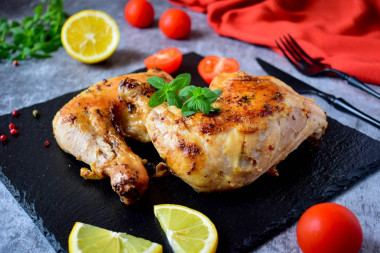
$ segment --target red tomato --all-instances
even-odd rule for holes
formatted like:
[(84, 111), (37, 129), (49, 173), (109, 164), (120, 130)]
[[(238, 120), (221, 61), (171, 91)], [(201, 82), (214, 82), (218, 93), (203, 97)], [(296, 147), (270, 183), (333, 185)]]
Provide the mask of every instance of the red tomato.
[(163, 13), (159, 20), (159, 27), (162, 32), (168, 37), (174, 39), (182, 39), (186, 37), (190, 32), (191, 28), (191, 20), (187, 13), (185, 11), (178, 9), (169, 9)]
[(167, 72), (168, 73), (172, 73), (176, 71), (178, 69), (182, 62), (182, 52), (175, 48), (168, 48), (159, 51), (156, 53), (146, 58), (144, 61), (146, 68), (148, 69), (156, 67), (161, 69)]
[(356, 216), (347, 208), (338, 204), (332, 203), (323, 203), (312, 206), (303, 213), (297, 225), (297, 240), (300, 247), (304, 253), (315, 253), (319, 252), (330, 253), (358, 253), (361, 247), (363, 238), (361, 226)]
[(230, 73), (235, 72), (239, 70), (239, 64), (235, 59), (229, 58), (224, 58), (217, 56), (207, 56), (200, 61), (198, 65), (198, 71), (202, 78), (209, 84), (211, 83), (215, 76), (221, 73)]
[(136, 27), (141, 28), (147, 27), (151, 25), (154, 19), (154, 11), (153, 7), (150, 2), (149, 2), (145, 0), (130, 0), (126, 5), (124, 9), (124, 14), (125, 18), (131, 25)]

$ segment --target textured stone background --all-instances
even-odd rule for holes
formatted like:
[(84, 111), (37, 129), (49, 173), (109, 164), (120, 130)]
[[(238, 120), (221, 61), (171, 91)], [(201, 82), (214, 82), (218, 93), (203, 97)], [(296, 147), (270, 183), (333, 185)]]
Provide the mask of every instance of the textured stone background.
[[(104, 62), (96, 65), (86, 65), (75, 60), (68, 56), (63, 48), (56, 52), (51, 59), (21, 61), (19, 67), (14, 67), (11, 62), (0, 61), (0, 115), (9, 113), (14, 109), (18, 109), (49, 100), (66, 93), (84, 88), (102, 79), (124, 74), (142, 67), (144, 58), (161, 49), (169, 47), (178, 47), (183, 53), (194, 52), (203, 55), (216, 55), (235, 58), (239, 61), (242, 70), (255, 75), (266, 75), (255, 61), (255, 57), (260, 57), (278, 66), (287, 72), (326, 92), (343, 98), (373, 117), (380, 119), (380, 101), (373, 97), (348, 85), (343, 81), (330, 77), (311, 78), (301, 75), (281, 56), (264, 47), (256, 46), (216, 35), (208, 25), (206, 15), (186, 10), (192, 19), (192, 32), (186, 40), (177, 41), (166, 38), (158, 28), (158, 17), (168, 8), (173, 7), (165, 0), (151, 0), (155, 8), (155, 22), (153, 27), (141, 30), (130, 26), (123, 20), (123, 9), (126, 1), (96, 1), (86, 0), (82, 1), (68, 0), (64, 2), (66, 12), (70, 15), (85, 9), (101, 10), (110, 14), (118, 23), (121, 35), (119, 47), (113, 56)], [(59, 248), (53, 237), (45, 238), (40, 231), (44, 232), (43, 220), (33, 214), (33, 207), (23, 202), (23, 194), (12, 188), (6, 178), (0, 176), (0, 252), (53, 252)], [(331, 201), (347, 206), (357, 215), (363, 228), (364, 236), (362, 252), (380, 252), (380, 189), (377, 184), (380, 180), (380, 171), (378, 171)], [(380, 141), (380, 130), (354, 117), (336, 110), (318, 97), (314, 97), (329, 116)], [(301, 252), (296, 244), (295, 225), (274, 238), (257, 250), (257, 252)], [(34, 6), (40, 1), (16, 0), (0, 0), (0, 18), (17, 19), (32, 14)], [(370, 86), (379, 92), (380, 86)], [(374, 151), (374, 155), (378, 155), (380, 151)]]

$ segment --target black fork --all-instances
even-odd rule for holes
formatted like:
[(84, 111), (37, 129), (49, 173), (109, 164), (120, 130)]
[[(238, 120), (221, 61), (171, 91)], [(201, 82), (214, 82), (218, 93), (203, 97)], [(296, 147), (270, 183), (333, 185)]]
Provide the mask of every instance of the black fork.
[(347, 81), (351, 85), (356, 87), (380, 99), (380, 94), (375, 91), (367, 86), (362, 82), (355, 77), (342, 72), (332, 68), (329, 64), (322, 63), (323, 58), (311, 58), (299, 45), (292, 36), (288, 34), (279, 39), (280, 42), (276, 41), (275, 42), (284, 55), (290, 62), (294, 66), (302, 73), (311, 76), (328, 73), (335, 73), (339, 77)]

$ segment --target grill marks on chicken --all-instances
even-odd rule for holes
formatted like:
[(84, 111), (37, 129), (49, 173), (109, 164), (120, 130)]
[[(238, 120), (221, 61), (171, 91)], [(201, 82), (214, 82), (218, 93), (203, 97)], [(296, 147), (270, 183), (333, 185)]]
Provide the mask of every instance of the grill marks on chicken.
[(310, 136), (317, 138), (321, 137), (327, 125), (325, 113), (311, 99), (302, 97), (285, 84), (272, 77), (258, 77), (249, 75), (243, 72), (239, 72), (231, 74), (221, 74), (212, 81), (210, 89), (223, 89), (222, 96), (213, 103), (213, 107), (219, 107), (221, 112), (215, 112), (209, 115), (198, 112), (190, 117), (183, 117), (179, 109), (173, 106), (169, 106), (165, 103), (153, 109), (148, 108), (147, 100), (142, 93), (136, 96), (136, 89), (120, 87), (119, 94), (123, 100), (127, 100), (145, 112), (145, 125), (155, 147), (160, 155), (174, 173), (196, 190), (202, 192), (208, 192), (235, 189), (251, 183), (257, 178), (280, 162), (302, 142)]
[(147, 188), (149, 180), (148, 175), (140, 157), (134, 154), (130, 147), (126, 144), (124, 136), (133, 137), (138, 140), (145, 142), (150, 140), (138, 110), (118, 97), (118, 85), (128, 85), (127, 79), (136, 82), (143, 82), (151, 76), (156, 75), (166, 78), (168, 74), (155, 70), (145, 73), (133, 74), (114, 78), (97, 83), (81, 93), (60, 109), (53, 121), (53, 128), (56, 140), (63, 150), (73, 155), (78, 159), (90, 165), (91, 169), (82, 168), (80, 174), (87, 179), (99, 179), (110, 177), (112, 188), (120, 197), (125, 204), (130, 204), (136, 201)]

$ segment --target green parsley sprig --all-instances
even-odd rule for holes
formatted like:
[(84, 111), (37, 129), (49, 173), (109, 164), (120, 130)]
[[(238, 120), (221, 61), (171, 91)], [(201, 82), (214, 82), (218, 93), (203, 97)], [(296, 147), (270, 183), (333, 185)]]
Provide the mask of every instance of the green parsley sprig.
[(208, 88), (203, 88), (191, 85), (191, 76), (187, 72), (179, 75), (172, 81), (169, 84), (161, 78), (157, 77), (152, 77), (146, 80), (157, 90), (150, 99), (148, 105), (153, 108), (167, 101), (169, 106), (175, 106), (180, 109), (183, 116), (187, 117), (193, 115), (199, 110), (206, 114), (221, 109), (212, 107), (211, 105), (221, 94), (223, 90), (212, 90)]
[(45, 14), (44, 12), (44, 4), (37, 5), (34, 9), (34, 16), (24, 18), (21, 23), (14, 21), (8, 22), (6, 18), (0, 19), (0, 59), (18, 60), (22, 60), (27, 57), (44, 58), (51, 57), (50, 53), (56, 51), (61, 45), (61, 30), (67, 15), (63, 11), (63, 5), (62, 0), (41, 0), (42, 4), (46, 2)]

